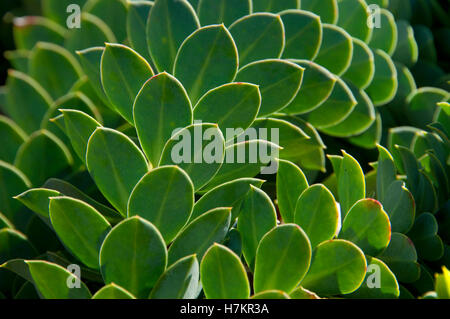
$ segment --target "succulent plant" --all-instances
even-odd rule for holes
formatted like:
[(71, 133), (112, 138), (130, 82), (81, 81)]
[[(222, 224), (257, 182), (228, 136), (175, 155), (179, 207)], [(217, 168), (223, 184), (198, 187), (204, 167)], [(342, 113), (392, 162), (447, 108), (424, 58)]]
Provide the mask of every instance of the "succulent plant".
[[(13, 298), (221, 298), (225, 299), (268, 298), (311, 299), (325, 297), (368, 298), (448, 298), (448, 270), (434, 279), (433, 274), (449, 267), (449, 119), (448, 66), (431, 39), (431, 20), (416, 14), (420, 1), (308, 0), (296, 1), (167, 0), (145, 1), (101, 0), (76, 1), (82, 7), (81, 28), (66, 29), (66, 7), (74, 1), (42, 0), (43, 17), (16, 17), (13, 31), (17, 50), (5, 54), (16, 69), (9, 71), (0, 104), (8, 117), (0, 117), (0, 137), (4, 146), (0, 151), (0, 265), (0, 293)], [(436, 35), (448, 35), (448, 16), (436, 1), (426, 10), (442, 24)], [(381, 6), (379, 27), (369, 27), (370, 7), (374, 3)], [(398, 3), (411, 4), (411, 15), (403, 16)], [(263, 168), (276, 164), (276, 174), (265, 174)], [(251, 152), (267, 155), (249, 159)]]

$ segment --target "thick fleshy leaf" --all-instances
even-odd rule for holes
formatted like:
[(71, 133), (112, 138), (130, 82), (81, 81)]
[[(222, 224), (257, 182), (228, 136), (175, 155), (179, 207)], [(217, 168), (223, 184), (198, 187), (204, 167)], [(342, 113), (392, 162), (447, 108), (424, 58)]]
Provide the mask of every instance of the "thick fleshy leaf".
[(291, 9), (298, 9), (300, 6), (300, 0), (253, 0), (253, 12), (270, 12), (277, 13), (284, 10)]
[[(143, 149), (148, 158), (154, 165), (158, 164), (164, 147), (166, 143), (171, 137), (176, 129), (182, 128), (192, 124), (192, 110), (190, 102), (186, 92), (180, 82), (172, 76), (164, 72), (153, 77), (145, 83), (136, 98), (133, 111), (134, 117), (134, 121), (139, 139)], [(216, 123), (215, 121), (210, 123)]]
[(366, 2), (363, 0), (338, 0), (338, 9), (339, 15), (337, 25), (341, 27), (347, 31), (351, 35), (365, 42), (369, 41), (372, 35), (372, 28), (370, 28), (368, 22), (369, 18), (370, 10), (368, 10)]
[(60, 45), (63, 45), (66, 30), (61, 26), (46, 18), (35, 16), (26, 16), (13, 19), (14, 24), (13, 29), (14, 42), (18, 50), (31, 50), (37, 42), (42, 41), (53, 43)]
[(296, 59), (313, 60), (316, 56), (320, 48), (322, 40), (322, 26), (319, 16), (307, 11), (299, 10), (287, 10), (280, 13), (281, 18), (285, 28), (285, 33), (286, 41), (283, 56), (284, 59)]
[(48, 131), (41, 130), (33, 133), (27, 141), (20, 147), (15, 160), (15, 166), (23, 172), (30, 180), (32, 184), (36, 186), (41, 185), (49, 178), (63, 173), (73, 164), (73, 159), (68, 149), (58, 138)]
[(308, 188), (308, 182), (302, 170), (293, 163), (285, 160), (278, 160), (278, 166), (276, 182), (277, 203), (283, 223), (293, 223), (294, 221), (296, 205), (298, 199), (304, 190)]
[(262, 98), (261, 106), (258, 115), (261, 116), (269, 115), (284, 108), (291, 103), (299, 91), (302, 81), (304, 69), (298, 65), (288, 61), (273, 59), (268, 59), (251, 63), (240, 69), (236, 77), (236, 81), (252, 83), (259, 85)]
[(159, 72), (165, 71), (170, 72), (172, 71), (177, 52), (183, 41), (193, 32), (199, 28), (200, 24), (194, 10), (187, 0), (157, 0), (151, 10), (147, 23), (147, 38), (148, 48), (152, 58)]
[(299, 197), (295, 207), (295, 215), (294, 222), (304, 230), (310, 241), (313, 249), (322, 242), (333, 238), (337, 231), (339, 222), (339, 213), (337, 205), (332, 194), (324, 185), (316, 184), (306, 189)]
[(239, 258), (239, 257), (228, 248), (219, 244), (215, 244), (209, 248), (202, 259), (200, 268), (201, 280), (202, 285), (206, 298), (211, 299), (248, 299), (250, 294), (250, 285), (248, 280), (246, 271)]
[(128, 10), (128, 4), (126, 0), (88, 0), (83, 8), (83, 12), (86, 12), (95, 16), (104, 21), (106, 25), (110, 28), (119, 42), (123, 42), (127, 37), (126, 26), (126, 22)]
[(101, 78), (104, 90), (109, 99), (116, 109), (128, 122), (133, 123), (133, 106), (136, 96), (145, 82), (154, 75), (153, 70), (146, 60), (135, 51), (128, 47), (118, 44), (107, 44), (102, 56), (101, 67)]
[(366, 91), (371, 98), (375, 106), (380, 106), (389, 103), (394, 98), (398, 88), (397, 73), (395, 66), (389, 55), (383, 51), (378, 49), (374, 51), (375, 63), (375, 73), (371, 84), (367, 87)]
[(259, 188), (264, 182), (263, 180), (251, 178), (239, 178), (241, 179), (236, 179), (218, 186), (212, 189), (202, 196), (195, 204), (190, 220), (191, 221), (214, 208), (225, 207), (232, 207), (232, 219), (238, 216), (242, 202), (244, 198), (251, 188), (252, 185)]
[(36, 188), (32, 189), (26, 191), (21, 194), (14, 197), (16, 199), (41, 217), (45, 219), (50, 219), (49, 212), (50, 197), (54, 197), (61, 196), (61, 192), (53, 190), (44, 188)]
[(337, 78), (327, 70), (314, 62), (303, 60), (290, 60), (304, 68), (303, 80), (299, 91), (297, 95), (291, 103), (287, 107), (283, 109), (283, 112), (289, 114), (299, 114), (309, 112), (320, 106), (324, 101), (328, 99), (332, 92)]
[(15, 70), (25, 73), (28, 73), (28, 64), (31, 51), (25, 50), (16, 50), (12, 51), (5, 51), (4, 54), (5, 59), (9, 61), (9, 62)]
[(234, 22), (229, 28), (229, 30), (236, 44), (239, 54), (239, 66), (242, 67), (252, 62), (273, 58), (279, 58), (283, 51), (285, 44), (285, 31), (283, 23), (279, 15), (264, 12), (249, 15), (241, 18)]
[(352, 112), (358, 103), (351, 90), (345, 82), (339, 78), (336, 78), (336, 82), (330, 96), (318, 107), (304, 116), (307, 121), (317, 128), (327, 127), (339, 124), (341, 122)]
[(15, 196), (23, 192), (31, 187), (31, 183), (27, 177), (18, 169), (12, 165), (2, 161), (0, 161), (0, 197), (4, 199), (0, 201), (0, 211), (14, 224), (15, 219), (18, 218), (17, 213), (22, 207), (19, 202), (13, 200), (13, 196)]
[(398, 282), (395, 276), (389, 268), (379, 259), (372, 257), (367, 257), (367, 262), (368, 268), (365, 279), (360, 287), (353, 293), (347, 296), (351, 298), (368, 299), (395, 299), (399, 297), (400, 293)]
[(150, 64), (152, 59), (151, 58), (148, 49), (147, 39), (146, 32), (146, 27), (150, 11), (154, 3), (150, 1), (132, 1), (128, 3), (128, 7), (127, 22), (126, 27), (128, 38), (130, 42), (131, 47), (147, 60)]
[(73, 148), (77, 154), (83, 162), (86, 160), (86, 155), (87, 147), (89, 139), (92, 134), (97, 128), (102, 126), (96, 120), (87, 114), (81, 111), (75, 110), (71, 110), (63, 109), (61, 111), (63, 115), (65, 127), (65, 131), (69, 138), (71, 142)]
[(322, 243), (316, 247), (313, 253), (311, 265), (305, 279), (301, 282), (301, 286), (320, 295), (326, 295), (347, 294), (356, 290), (363, 282), (366, 271), (366, 260), (362, 251), (355, 245), (348, 241), (342, 240), (331, 240)]
[(322, 24), (323, 32), (323, 37), (321, 46), (319, 52), (314, 61), (318, 64), (326, 68), (333, 73), (337, 75), (342, 75), (347, 70), (351, 63), (353, 52), (353, 48), (352, 37), (343, 29), (334, 25), (326, 24)]
[(42, 0), (42, 11), (45, 16), (61, 25), (65, 25), (67, 18), (66, 14), (60, 14), (66, 11), (69, 5), (73, 4), (77, 4), (81, 7), (85, 4), (87, 0)]
[(199, 0), (197, 11), (200, 21), (203, 26), (223, 23), (228, 26), (238, 19), (251, 13), (252, 7), (252, 0)]
[(251, 299), (290, 299), (290, 296), (284, 292), (280, 290), (266, 290), (268, 291), (263, 291), (256, 294), (251, 297)]
[[(280, 147), (276, 144), (263, 140), (249, 140), (251, 141), (241, 142), (226, 147), (225, 152), (224, 162), (217, 173), (211, 181), (205, 186), (204, 191), (210, 190), (215, 187), (224, 183), (229, 182), (238, 178), (250, 178), (254, 177), (260, 173), (275, 173), (274, 166), (274, 159), (279, 157), (279, 153)], [(271, 165), (267, 167), (270, 163)]]
[(301, 9), (309, 11), (314, 13), (320, 16), (322, 23), (336, 24), (338, 17), (338, 7), (337, 0), (301, 0)]
[(198, 296), (199, 276), (199, 265), (195, 254), (180, 259), (166, 270), (157, 281), (149, 297), (151, 299), (194, 299)]
[(105, 42), (112, 43), (117, 42), (116, 38), (111, 30), (106, 23), (96, 16), (85, 12), (81, 14), (81, 22), (82, 28), (78, 28), (70, 29), (65, 40), (65, 46), (70, 52), (74, 52), (77, 50), (82, 50), (98, 46), (103, 46)]
[(411, 240), (405, 235), (398, 233), (392, 233), (390, 242), (388, 247), (379, 257), (393, 272), (398, 280), (405, 283), (411, 283), (420, 278), (420, 266), (417, 261), (417, 253)]
[(364, 89), (368, 87), (372, 81), (375, 74), (375, 68), (374, 55), (372, 51), (367, 44), (360, 40), (356, 38), (352, 38), (353, 44), (353, 54), (352, 61), (349, 67), (343, 75), (344, 79), (351, 82), (360, 89)]
[(81, 201), (67, 197), (54, 197), (50, 199), (49, 210), (49, 214), (53, 228), (58, 236), (67, 248), (81, 261), (87, 266), (94, 269), (99, 269), (99, 254), (101, 245), (105, 237), (111, 229), (110, 225), (104, 217), (91, 206)]
[(383, 203), (385, 196), (389, 194), (387, 190), (396, 179), (396, 169), (394, 161), (391, 155), (387, 149), (380, 145), (377, 145), (378, 151), (379, 152), (377, 168), (377, 189), (376, 193), (377, 195), (377, 199)]
[(275, 208), (269, 196), (261, 190), (253, 186), (247, 194), (241, 206), (240, 214), (238, 220), (237, 228), (241, 234), (242, 240), (242, 251), (248, 265), (252, 268), (254, 267), (254, 261), (258, 245), (262, 237), (269, 231), (277, 225), (277, 216)]
[(137, 216), (128, 219), (115, 226), (109, 233), (102, 244), (100, 254), (100, 267), (105, 283), (108, 284), (114, 282), (121, 286), (138, 298), (147, 298), (151, 289), (165, 269), (167, 264), (167, 251), (162, 237), (157, 228), (147, 221)]
[(210, 25), (197, 30), (186, 39), (181, 46), (176, 57), (174, 65), (174, 76), (179, 79), (186, 89), (193, 104), (196, 104), (201, 96), (211, 89), (230, 82), (234, 81), (238, 67), (238, 54), (236, 46), (230, 33), (224, 25)]
[(143, 154), (133, 142), (124, 134), (114, 130), (106, 128), (97, 128), (91, 136), (88, 143), (86, 157), (86, 161), (88, 170), (101, 192), (122, 215), (126, 217), (128, 199), (133, 189), (137, 183), (144, 175), (148, 170), (148, 165)]
[(310, 265), (311, 259), (311, 246), (308, 237), (298, 225), (292, 224), (286, 224), (277, 227), (267, 233), (260, 241), (256, 254), (254, 278), (254, 289), (256, 293), (266, 290), (270, 290), (275, 289), (289, 292), (297, 286), (306, 274)]
[(385, 196), (381, 201), (385, 210), (389, 217), (391, 226), (393, 232), (405, 233), (410, 230), (414, 222), (415, 214), (415, 204), (413, 196), (405, 186), (404, 181), (393, 181), (386, 190)]
[(0, 116), (0, 143), (2, 146), (0, 150), (0, 160), (10, 163), (13, 163), (17, 152), (19, 148), (24, 142), (28, 137), (24, 131), (15, 123), (10, 119), (4, 116)]
[(0, 229), (6, 228), (10, 228), (13, 229), (14, 227), (11, 223), (6, 216), (1, 213), (0, 214)]
[(413, 242), (419, 256), (421, 258), (428, 261), (437, 261), (443, 256), (444, 252), (444, 245), (442, 239), (438, 235), (438, 223), (436, 219), (432, 214), (428, 213), (424, 213), (416, 218), (413, 228), (408, 232), (408, 236), (410, 237)]
[(193, 124), (179, 131), (167, 142), (164, 148), (159, 165), (178, 165), (188, 174), (192, 181), (196, 190), (201, 189), (205, 184), (209, 182), (220, 168), (224, 158), (224, 154), (225, 144), (223, 135), (216, 124)]
[(369, 43), (372, 48), (376, 49), (380, 49), (384, 51), (388, 54), (392, 56), (397, 46), (398, 37), (397, 30), (397, 26), (393, 14), (389, 11), (383, 8), (379, 11), (380, 13), (380, 28), (373, 28), (372, 33), (371, 39)]
[(11, 70), (8, 72), (7, 85), (8, 93), (6, 99), (6, 103), (4, 107), (5, 112), (10, 116), (12, 120), (16, 123), (28, 134), (30, 134), (39, 129), (42, 119), (50, 107), (53, 102), (50, 96), (42, 87), (38, 82), (27, 75), (17, 71)]
[[(220, 129), (224, 132), (228, 129), (236, 130), (241, 129), (246, 130), (253, 122), (258, 114), (261, 103), (261, 94), (258, 86), (250, 83), (230, 83), (211, 90), (202, 97), (194, 108), (194, 119), (210, 123), (217, 123)], [(228, 140), (236, 137), (227, 135), (226, 138)]]
[(112, 283), (103, 287), (95, 293), (92, 299), (104, 299), (102, 300), (111, 299), (122, 299), (120, 300), (129, 299), (136, 299), (134, 296), (127, 291), (121, 287), (113, 283)]
[(419, 53), (417, 44), (414, 38), (414, 31), (410, 24), (406, 21), (402, 20), (397, 20), (396, 22), (398, 33), (398, 43), (396, 49), (393, 54), (393, 59), (407, 66), (407, 67), (411, 67), (417, 62)]
[(388, 246), (391, 235), (391, 231), (389, 219), (380, 202), (373, 199), (367, 198), (356, 202), (351, 208), (345, 217), (342, 224), (342, 228), (339, 234), (339, 238), (348, 240), (354, 243), (364, 251), (367, 255), (376, 256)]
[(369, 128), (363, 133), (359, 135), (349, 138), (349, 142), (357, 146), (368, 149), (372, 149), (376, 147), (381, 141), (382, 135), (382, 118), (379, 112), (376, 112), (376, 116), (375, 120)]
[(143, 177), (137, 184), (130, 196), (128, 203), (128, 217), (137, 215), (151, 222), (161, 233), (166, 243), (170, 243), (187, 222), (192, 211), (194, 203), (194, 187), (187, 174), (180, 168), (176, 166), (164, 166), (152, 170)]
[(168, 253), (168, 264), (171, 265), (180, 259), (184, 257), (195, 253), (199, 259), (201, 259), (209, 247), (215, 243), (220, 243), (224, 240), (230, 226), (231, 214), (231, 208), (216, 208), (202, 215), (190, 223), (176, 238), (170, 247)]
[(37, 252), (36, 250), (26, 236), (19, 232), (13, 229), (9, 228), (2, 228), (0, 231), (0, 265), (12, 259), (19, 258), (32, 258), (36, 256)]
[(439, 297), (439, 298), (446, 299), (450, 298), (450, 274), (449, 270), (444, 267), (443, 268), (443, 273), (436, 276), (436, 281), (435, 288), (436, 292)]
[(352, 83), (348, 83), (348, 86), (351, 90), (353, 95), (358, 102), (352, 111), (344, 120), (333, 126), (321, 128), (321, 131), (331, 136), (344, 137), (354, 136), (363, 133), (375, 122), (376, 116), (374, 105), (370, 99), (364, 91), (355, 87)]

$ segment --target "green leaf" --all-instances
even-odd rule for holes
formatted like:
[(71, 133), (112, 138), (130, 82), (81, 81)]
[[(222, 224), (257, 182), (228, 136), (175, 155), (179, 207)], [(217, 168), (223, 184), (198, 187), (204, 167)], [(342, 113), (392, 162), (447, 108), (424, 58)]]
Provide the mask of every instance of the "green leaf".
[(295, 299), (305, 300), (314, 299), (322, 299), (314, 293), (300, 286), (297, 287), (299, 288), (294, 289), (290, 294), (290, 298)]
[[(263, 140), (251, 140), (249, 141), (239, 142), (225, 148), (225, 160), (215, 176), (201, 191), (207, 191), (221, 184), (240, 178), (250, 178), (254, 177), (260, 173), (264, 172), (273, 168), (273, 160), (278, 157), (280, 147), (276, 144)], [(270, 168), (265, 168), (270, 164)], [(244, 134), (237, 138), (240, 139)]]
[(166, 143), (171, 137), (175, 130), (192, 124), (192, 110), (190, 101), (185, 90), (179, 81), (169, 74), (164, 72), (153, 77), (145, 83), (136, 98), (133, 109), (134, 121), (139, 139), (143, 149), (149, 160), (156, 165), (158, 164), (164, 147)]
[(35, 249), (31, 243), (26, 236), (19, 232), (13, 229), (9, 228), (0, 229), (0, 265), (12, 259), (19, 258), (31, 258), (35, 257), (37, 253)]
[(301, 282), (301, 286), (320, 295), (327, 295), (348, 294), (356, 290), (363, 282), (366, 271), (366, 260), (362, 251), (355, 245), (350, 242), (343, 240), (331, 240), (322, 243), (317, 246), (313, 252), (311, 265), (305, 279)]
[(239, 54), (239, 66), (241, 67), (253, 62), (261, 60), (280, 57), (285, 46), (285, 31), (283, 23), (280, 16), (271, 13), (264, 12), (260, 13), (255, 13), (241, 18), (236, 21), (228, 28), (236, 44)]
[(267, 290), (275, 289), (290, 292), (298, 285), (305, 275), (310, 265), (311, 257), (311, 246), (308, 238), (301, 228), (294, 224), (286, 224), (277, 227), (268, 232), (260, 241), (256, 254), (254, 284), (255, 293)]
[(299, 10), (288, 10), (280, 13), (281, 18), (285, 28), (285, 35), (286, 39), (285, 48), (283, 52), (283, 59), (296, 59), (313, 60), (319, 52), (322, 40), (322, 26), (319, 16), (307, 11)]
[(149, 15), (154, 3), (150, 1), (132, 1), (128, 3), (128, 10), (126, 28), (129, 41), (132, 48), (142, 56), (150, 63), (152, 59), (148, 50), (147, 37), (146, 35), (147, 23)]
[(85, 4), (87, 0), (41, 0), (42, 6), (42, 11), (45, 16), (61, 25), (65, 25), (67, 18), (66, 14), (61, 14), (62, 12), (66, 12), (67, 8), (70, 4), (76, 4), (81, 7)]
[(430, 261), (437, 261), (443, 256), (444, 252), (444, 245), (441, 238), (438, 235), (438, 223), (436, 219), (432, 214), (428, 213), (424, 213), (416, 218), (413, 228), (407, 233), (413, 242), (419, 257), (425, 260)]
[(332, 194), (324, 185), (318, 184), (309, 187), (301, 193), (295, 207), (295, 215), (294, 222), (304, 230), (309, 239), (313, 249), (322, 242), (333, 238), (337, 232), (339, 221), (339, 213), (337, 205)]
[(384, 51), (391, 56), (393, 55), (397, 46), (398, 37), (397, 30), (397, 26), (393, 14), (389, 11), (383, 8), (379, 10), (380, 16), (380, 28), (373, 28), (372, 32), (372, 36), (369, 43), (372, 48), (376, 49), (380, 49)]
[(293, 223), (294, 221), (296, 205), (298, 199), (304, 190), (308, 188), (308, 182), (302, 170), (293, 163), (285, 160), (278, 160), (278, 166), (276, 182), (277, 203), (283, 223)]
[(5, 51), (4, 54), (5, 59), (9, 61), (13, 68), (20, 72), (27, 73), (28, 69), (29, 59), (31, 51), (25, 50), (16, 50), (12, 51)]
[(206, 298), (211, 299), (248, 299), (250, 294), (250, 287), (246, 271), (239, 258), (239, 257), (228, 248), (219, 244), (215, 244), (209, 248), (202, 259), (200, 269), (201, 281)]
[(368, 130), (375, 121), (376, 117), (375, 108), (371, 100), (363, 90), (359, 89), (349, 82), (348, 86), (351, 90), (353, 95), (357, 102), (356, 105), (352, 111), (344, 120), (333, 126), (321, 128), (321, 131), (331, 136), (342, 137), (348, 137), (357, 135), (363, 133)]
[(14, 227), (11, 223), (6, 216), (1, 213), (0, 214), (0, 229), (7, 228), (15, 229), (14, 228)]
[(338, 3), (338, 7), (339, 17), (337, 23), (337, 25), (341, 27), (347, 31), (351, 35), (365, 42), (369, 41), (372, 35), (373, 28), (370, 28), (368, 22), (369, 18), (370, 10), (368, 10), (366, 2), (363, 0), (339, 0)]
[[(166, 165), (177, 165), (181, 168), (188, 174), (192, 181), (196, 190), (198, 190), (211, 180), (221, 166), (223, 161), (225, 143), (223, 135), (216, 124), (193, 124), (179, 131), (171, 137), (164, 147), (159, 166)], [(201, 141), (197, 140), (201, 137)]]
[(100, 266), (103, 278), (106, 284), (114, 282), (123, 287), (138, 298), (147, 298), (152, 288), (160, 276), (165, 270), (167, 263), (167, 252), (164, 240), (156, 227), (149, 222), (137, 216), (135, 216), (124, 221), (115, 226), (105, 239), (102, 245), (100, 253)]
[(339, 238), (348, 240), (354, 243), (364, 251), (367, 255), (376, 256), (384, 250), (388, 246), (391, 235), (391, 231), (389, 219), (380, 202), (370, 198), (360, 200), (353, 205), (345, 217), (342, 224), (342, 228), (339, 234)]
[(290, 60), (304, 68), (303, 79), (300, 89), (292, 102), (287, 107), (283, 109), (283, 112), (289, 114), (300, 114), (312, 111), (317, 108), (330, 97), (336, 82), (336, 77), (327, 70), (314, 62), (303, 60)]
[(199, 285), (199, 265), (195, 254), (180, 259), (166, 270), (157, 281), (149, 296), (150, 299), (193, 299), (197, 298)]
[(398, 233), (392, 233), (390, 242), (388, 247), (379, 257), (394, 273), (396, 277), (400, 282), (409, 283), (415, 282), (420, 276), (420, 266), (417, 261), (417, 253), (411, 240), (405, 235)]
[(382, 118), (378, 111), (376, 112), (376, 116), (375, 120), (369, 128), (363, 133), (359, 135), (349, 138), (349, 142), (357, 146), (368, 149), (372, 149), (376, 147), (381, 141), (382, 133)]
[(386, 191), (386, 194), (381, 202), (382, 202), (384, 209), (388, 215), (390, 220), (391, 226), (393, 232), (406, 233), (413, 226), (415, 215), (415, 204), (413, 196), (405, 186), (404, 182), (399, 180), (392, 182)]
[(120, 44), (107, 44), (102, 56), (101, 67), (101, 78), (104, 90), (107, 96), (116, 109), (129, 123), (133, 124), (133, 106), (136, 96), (145, 82), (154, 75), (153, 70), (146, 60), (135, 51), (130, 48)]
[(63, 44), (66, 31), (63, 27), (45, 18), (37, 16), (26, 16), (13, 19), (13, 32), (14, 42), (18, 50), (31, 50), (38, 41), (44, 41), (61, 45)]
[(393, 100), (398, 89), (397, 72), (394, 64), (388, 54), (381, 50), (375, 50), (374, 53), (375, 61), (375, 73), (371, 84), (367, 87), (366, 91), (372, 100), (375, 106), (380, 106), (388, 103)]
[(197, 11), (201, 24), (205, 26), (215, 24), (219, 24), (223, 23), (228, 26), (241, 17), (246, 16), (250, 14), (252, 9), (252, 0), (219, 0), (221, 1), (213, 0), (199, 0)]
[(82, 11), (93, 15), (104, 21), (114, 34), (120, 43), (127, 39), (126, 27), (125, 29), (128, 10), (128, 5), (127, 1), (123, 0), (88, 0), (84, 6)]
[(436, 276), (436, 280), (435, 289), (437, 294), (439, 298), (443, 299), (447, 299), (450, 298), (450, 274), (448, 270), (444, 267), (443, 268), (443, 273)]
[(374, 77), (375, 73), (375, 68), (374, 55), (372, 51), (367, 44), (360, 40), (356, 38), (352, 38), (353, 44), (353, 54), (352, 61), (349, 67), (343, 75), (344, 79), (351, 82), (360, 89), (364, 89), (368, 87), (372, 81)]
[(0, 150), (0, 160), (10, 163), (13, 163), (17, 152), (21, 144), (28, 138), (25, 132), (15, 123), (10, 119), (4, 116), (0, 116), (0, 143), (2, 146)]
[(8, 72), (7, 85), (6, 83), (8, 92), (6, 102), (4, 106), (4, 110), (14, 122), (18, 124), (28, 135), (40, 128), (41, 121), (53, 102), (49, 94), (41, 87), (39, 83), (27, 75), (17, 71), (11, 70)]
[(230, 33), (224, 25), (213, 25), (200, 28), (185, 39), (178, 52), (174, 64), (174, 76), (179, 79), (186, 89), (193, 104), (196, 104), (201, 96), (211, 89), (233, 81), (236, 75), (238, 68), (238, 54), (236, 46)]
[(16, 199), (41, 217), (45, 219), (50, 219), (49, 212), (50, 197), (54, 197), (61, 196), (61, 192), (44, 188), (34, 188), (36, 189), (31, 189), (24, 192), (14, 197)]
[(202, 196), (195, 204), (190, 220), (191, 221), (214, 208), (223, 207), (232, 207), (232, 220), (238, 216), (243, 199), (250, 190), (252, 185), (259, 188), (264, 182), (263, 180), (251, 178), (241, 178), (239, 179), (235, 179), (215, 187)]
[(253, 12), (270, 12), (277, 13), (284, 10), (289, 9), (296, 8), (297, 10), (300, 6), (300, 0), (253, 0)]
[(367, 261), (368, 269), (362, 285), (353, 293), (347, 296), (351, 298), (366, 299), (395, 299), (399, 297), (400, 293), (399, 286), (396, 277), (388, 267), (379, 259), (372, 257), (367, 257)]
[(337, 0), (301, 0), (301, 9), (312, 12), (320, 16), (322, 23), (336, 24), (338, 17), (338, 7)]
[(387, 190), (396, 179), (396, 169), (394, 161), (391, 155), (387, 149), (380, 145), (377, 145), (378, 151), (379, 153), (377, 171), (377, 199), (384, 203), (384, 198), (389, 194)]
[[(82, 70), (80, 64), (71, 53), (62, 47), (52, 43), (38, 42), (31, 52), (29, 60), (29, 75), (33, 78), (55, 99), (59, 98), (68, 92), (74, 84), (82, 75)], [(65, 74), (61, 78), (60, 74)]]
[(397, 20), (396, 22), (398, 33), (398, 43), (393, 55), (393, 59), (407, 66), (407, 67), (411, 67), (417, 62), (419, 53), (417, 44), (414, 37), (414, 31), (410, 24), (406, 21), (402, 20)]
[(36, 186), (41, 185), (49, 178), (65, 172), (73, 162), (72, 156), (66, 146), (55, 136), (51, 133), (45, 130), (39, 130), (32, 134), (28, 140), (20, 147), (15, 160), (15, 166), (23, 172), (30, 180), (32, 184)]
[(284, 108), (290, 104), (297, 94), (301, 86), (303, 75), (303, 68), (298, 65), (288, 61), (273, 59), (268, 59), (251, 63), (240, 69), (236, 77), (236, 81), (252, 83), (259, 85), (262, 98), (262, 103), (258, 114), (260, 117), (271, 114)]
[(122, 215), (126, 217), (128, 199), (134, 187), (137, 183), (148, 170), (148, 166), (144, 156), (135, 144), (124, 134), (111, 129), (98, 127), (90, 138), (87, 146), (86, 161), (88, 170), (99, 189), (103, 194)]
[(217, 208), (206, 213), (197, 218), (186, 227), (183, 230), (176, 238), (170, 247), (168, 253), (168, 264), (171, 265), (180, 259), (184, 257), (195, 253), (201, 259), (209, 247), (215, 243), (220, 243), (224, 240), (230, 226), (231, 214), (231, 208)]
[(200, 27), (200, 24), (194, 10), (188, 2), (184, 0), (157, 0), (154, 4), (149, 16), (147, 23), (147, 38), (148, 48), (152, 58), (159, 72), (166, 71), (171, 73), (178, 50), (184, 40), (193, 32)]
[(337, 75), (342, 75), (347, 70), (351, 63), (353, 50), (352, 37), (343, 29), (334, 25), (326, 24), (322, 24), (323, 32), (323, 37), (321, 46), (319, 52), (314, 61), (315, 62), (326, 68), (331, 72)]
[(305, 115), (304, 116), (307, 121), (317, 128), (328, 127), (338, 124), (344, 120), (354, 109), (358, 103), (352, 92), (346, 83), (339, 78), (336, 78), (336, 82), (330, 95), (321, 105)]
[(269, 196), (261, 190), (253, 186), (250, 186), (250, 190), (247, 194), (242, 204), (238, 220), (237, 228), (241, 234), (242, 240), (242, 251), (248, 265), (252, 268), (254, 267), (254, 261), (259, 242), (263, 236), (277, 225), (277, 216), (275, 208)]
[(98, 46), (103, 46), (105, 42), (112, 43), (117, 42), (116, 38), (111, 30), (106, 23), (96, 16), (85, 12), (81, 14), (81, 22), (82, 28), (75, 28), (68, 31), (64, 46), (71, 52), (75, 52), (77, 50), (81, 50)]
[(106, 285), (96, 292), (92, 299), (136, 299), (134, 296), (124, 289), (117, 285), (113, 283)]
[(72, 146), (76, 153), (83, 162), (87, 161), (86, 160), (86, 154), (88, 142), (90, 137), (95, 130), (99, 127), (101, 127), (100, 123), (90, 116), (82, 111), (62, 109), (60, 110), (63, 115), (64, 122), (65, 126), (65, 131), (71, 142)]
[(91, 206), (79, 200), (66, 197), (54, 197), (50, 199), (49, 210), (49, 214), (53, 228), (58, 236), (67, 248), (81, 261), (87, 266), (94, 269), (99, 269), (99, 253), (101, 245), (105, 237), (111, 229), (110, 225), (104, 217)]
[(151, 222), (160, 232), (167, 244), (171, 242), (189, 219), (194, 205), (194, 187), (188, 175), (180, 168), (176, 166), (164, 166), (152, 170), (148, 173), (137, 183), (130, 196), (128, 203), (128, 217), (135, 216), (139, 216)]
[[(237, 130), (240, 129), (246, 130), (253, 122), (258, 114), (261, 103), (261, 94), (258, 86), (250, 83), (229, 83), (209, 91), (200, 99), (194, 109), (194, 119), (212, 123), (217, 123), (222, 131), (229, 129)], [(236, 136), (227, 136), (228, 140)]]
[(278, 290), (266, 290), (268, 291), (263, 291), (256, 294), (251, 297), (251, 299), (291, 299), (289, 295), (282, 291)]

